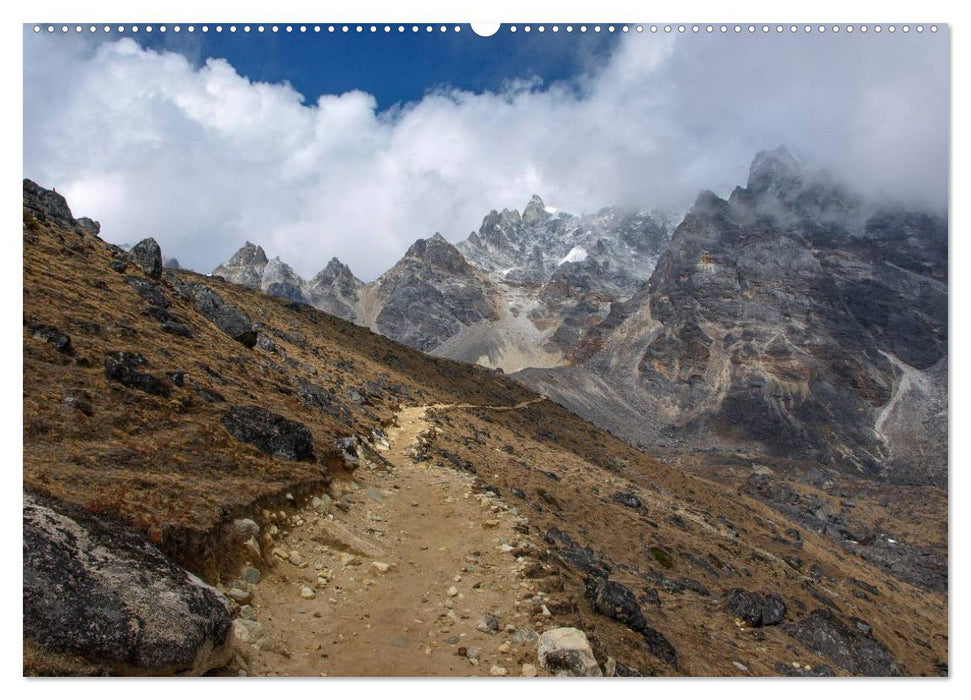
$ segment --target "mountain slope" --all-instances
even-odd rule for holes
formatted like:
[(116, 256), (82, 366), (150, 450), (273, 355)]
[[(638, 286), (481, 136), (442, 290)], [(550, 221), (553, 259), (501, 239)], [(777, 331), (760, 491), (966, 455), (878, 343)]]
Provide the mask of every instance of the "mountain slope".
[[(637, 423), (588, 410), (580, 413), (639, 444), (664, 442), (809, 460), (854, 474), (909, 483), (946, 484), (947, 457), (937, 448), (946, 437), (946, 368), (947, 345), (947, 228), (939, 219), (864, 202), (802, 166), (783, 150), (758, 154), (752, 165), (747, 188), (738, 188), (727, 201), (703, 192), (676, 232), (645, 287), (625, 303), (613, 306), (611, 317), (585, 337), (579, 366), (609, 384), (620, 398), (617, 416), (630, 409), (645, 416)], [(923, 416), (928, 431), (884, 430), (890, 408)], [(559, 399), (573, 408), (584, 400), (565, 385)], [(909, 381), (908, 368), (927, 373), (919, 382)], [(546, 371), (543, 386), (550, 390), (552, 371)], [(527, 384), (544, 372), (524, 373)]]
[[(118, 599), (117, 580), (135, 580), (213, 625), (200, 637), (161, 623), (162, 636), (180, 631), (182, 671), (213, 669), (229, 657), (224, 673), (369, 673), (368, 658), (387, 658), (381, 673), (487, 674), (541, 663), (537, 635), (570, 626), (585, 631), (599, 674), (933, 674), (947, 671), (947, 597), (903, 582), (750, 493), (703, 480), (658, 462), (500, 374), (426, 355), (297, 302), (185, 271), (162, 270), (159, 246), (149, 239), (126, 251), (107, 245), (33, 183), (24, 183), (24, 435), (25, 541), (25, 673), (168, 673), (174, 669), (140, 650), (139, 618), (123, 606), (90, 604)], [(416, 534), (411, 509), (439, 514), (450, 533), (439, 555)], [(110, 559), (90, 557), (67, 532), (98, 538)], [(917, 513), (908, 536), (946, 518), (946, 497), (942, 513)], [(37, 587), (40, 574), (58, 584), (82, 573), (87, 587)], [(343, 616), (366, 627), (367, 653), (342, 631), (355, 631)], [(858, 507), (868, 519), (883, 517), (879, 508), (861, 496)], [(800, 486), (797, 494), (833, 502), (830, 494)], [(330, 660), (346, 641), (348, 654), (340, 666)], [(382, 616), (363, 618), (372, 600)]]

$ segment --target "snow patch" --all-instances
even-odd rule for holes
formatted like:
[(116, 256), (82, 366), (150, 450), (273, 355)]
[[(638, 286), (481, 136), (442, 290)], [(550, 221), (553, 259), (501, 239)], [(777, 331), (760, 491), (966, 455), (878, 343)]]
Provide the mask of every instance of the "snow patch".
[(567, 255), (558, 262), (558, 266), (568, 262), (581, 262), (587, 259), (588, 253), (582, 246), (576, 246), (571, 249)]
[(557, 213), (559, 211), (556, 207), (545, 206), (544, 208), (547, 213), (552, 215)]

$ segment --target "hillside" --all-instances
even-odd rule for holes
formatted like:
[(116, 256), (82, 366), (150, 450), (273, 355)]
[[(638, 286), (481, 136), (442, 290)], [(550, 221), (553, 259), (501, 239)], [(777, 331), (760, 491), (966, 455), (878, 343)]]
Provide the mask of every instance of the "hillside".
[[(658, 461), (498, 372), (421, 353), (305, 304), (188, 271), (163, 269), (161, 252), (151, 238), (126, 251), (101, 241), (94, 221), (75, 219), (61, 196), (24, 181), (24, 670), (26, 674), (483, 675), (934, 675), (948, 672), (947, 580), (918, 580), (869, 552), (854, 553), (807, 520), (807, 513), (827, 515), (832, 525), (866, 526), (878, 542), (887, 522), (946, 561), (946, 494), (936, 490), (921, 509), (904, 512), (893, 486), (791, 480), (787, 472), (747, 460), (685, 453), (677, 466)], [(709, 480), (690, 473), (706, 466)]]

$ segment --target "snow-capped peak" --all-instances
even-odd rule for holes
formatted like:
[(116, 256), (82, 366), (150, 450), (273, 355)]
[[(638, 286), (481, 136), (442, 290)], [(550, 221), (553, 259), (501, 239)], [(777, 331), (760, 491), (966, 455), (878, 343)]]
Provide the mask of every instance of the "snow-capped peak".
[(569, 252), (569, 253), (558, 262), (558, 266), (568, 262), (581, 262), (587, 259), (588, 254), (585, 248), (581, 246), (574, 246)]

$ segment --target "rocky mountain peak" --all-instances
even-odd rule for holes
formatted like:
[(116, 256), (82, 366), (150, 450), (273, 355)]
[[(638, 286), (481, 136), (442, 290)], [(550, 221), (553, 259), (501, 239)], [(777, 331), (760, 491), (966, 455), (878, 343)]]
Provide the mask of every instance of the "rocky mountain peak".
[(429, 265), (441, 268), (454, 273), (464, 274), (471, 270), (468, 263), (456, 247), (446, 240), (439, 232), (427, 239), (420, 239), (413, 244), (406, 253), (405, 258), (416, 259)]
[(804, 173), (804, 165), (792, 155), (784, 145), (775, 149), (758, 152), (752, 162), (750, 168), (747, 186), (749, 190), (760, 193), (770, 191), (781, 195), (792, 191), (802, 184)]
[(524, 225), (529, 226), (539, 223), (548, 219), (551, 215), (547, 210), (543, 201), (539, 196), (534, 194), (524, 210), (521, 218)]
[(267, 265), (268, 259), (262, 247), (247, 241), (230, 259), (228, 265)]

